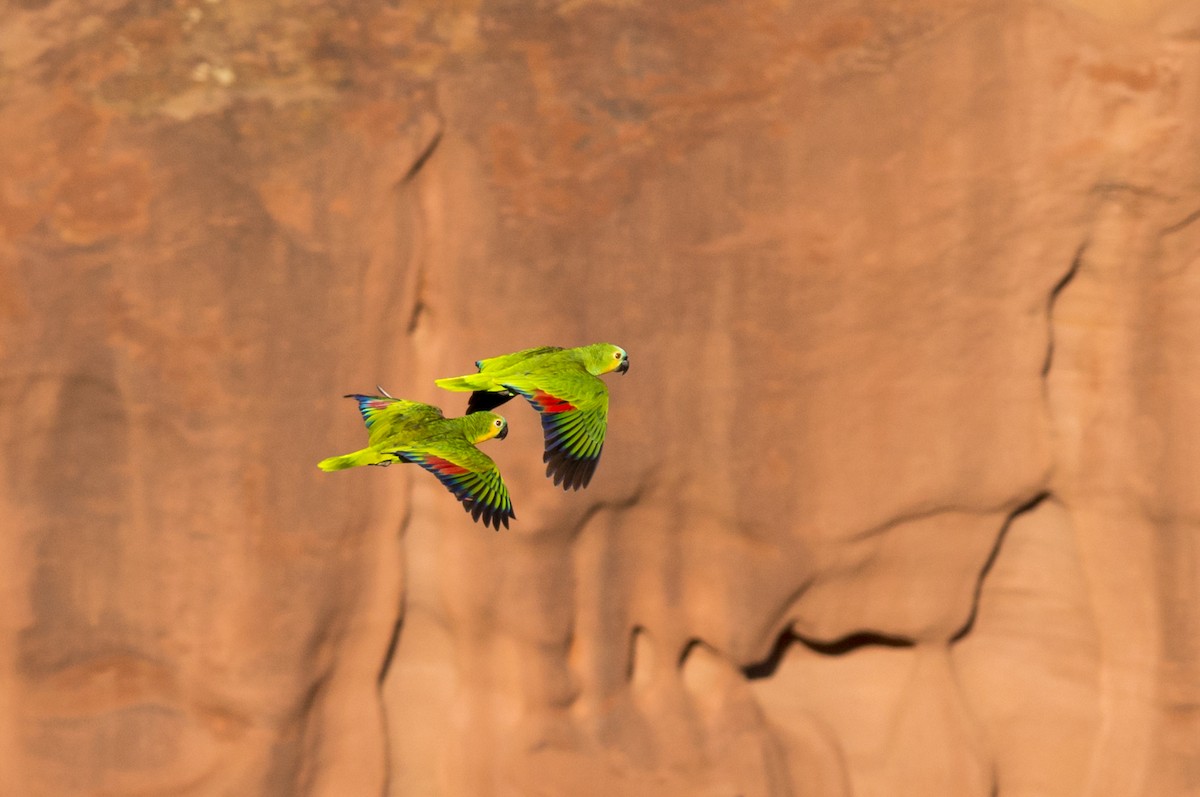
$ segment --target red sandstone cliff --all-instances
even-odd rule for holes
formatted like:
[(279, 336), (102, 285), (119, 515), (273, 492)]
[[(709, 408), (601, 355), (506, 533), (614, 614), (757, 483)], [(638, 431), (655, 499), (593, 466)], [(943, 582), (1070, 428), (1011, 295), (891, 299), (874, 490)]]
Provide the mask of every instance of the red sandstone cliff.
[[(21, 0), (0, 9), (0, 774), (3, 797), (102, 795), (885, 797), (1155, 796), (1200, 794), (1200, 488), (1200, 5), (1194, 2), (629, 2), (88, 2)], [(500, 535), (474, 524), (432, 478), (412, 467), (321, 474), (315, 461), (362, 444), (361, 422), (343, 393), (375, 386), (460, 413), (466, 402), (431, 385), (481, 357), (541, 343), (576, 345), (597, 339), (627, 347), (634, 367), (611, 384), (610, 438), (591, 488), (565, 495), (543, 478), (536, 416), (513, 403), (509, 439), (488, 445), (511, 487), (519, 520)]]

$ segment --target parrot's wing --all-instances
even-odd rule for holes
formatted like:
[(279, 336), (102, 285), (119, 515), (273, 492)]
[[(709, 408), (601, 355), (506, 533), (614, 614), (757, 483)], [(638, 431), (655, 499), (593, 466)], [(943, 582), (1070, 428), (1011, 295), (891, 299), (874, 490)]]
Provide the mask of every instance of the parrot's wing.
[(466, 414), (471, 414), (483, 411), (492, 411), (506, 403), (514, 397), (513, 393), (506, 391), (498, 392), (478, 390), (471, 393), (467, 406)]
[(545, 444), (543, 460), (547, 465), (547, 475), (565, 490), (587, 487), (597, 466), (606, 435), (608, 403), (608, 391), (603, 381), (580, 368), (570, 368), (543, 374), (536, 373), (514, 378), (504, 385), (523, 396), (541, 415)]
[[(495, 375), (497, 382), (502, 381), (504, 372), (518, 367), (530, 358), (562, 351), (563, 347), (551, 346), (544, 346), (527, 349), (518, 352), (475, 361), (481, 375), (488, 376)], [(481, 389), (475, 389), (469, 399), (466, 414), (470, 414), (482, 411), (492, 411), (512, 399), (516, 393), (497, 387), (489, 387)]]
[(376, 432), (383, 431), (372, 428), (377, 424), (398, 428), (410, 424), (415, 425), (442, 418), (443, 414), (441, 410), (435, 407), (417, 402), (394, 398), (359, 394), (349, 394), (345, 397), (356, 399), (367, 429)]
[(496, 371), (503, 370), (524, 360), (533, 357), (560, 351), (564, 351), (562, 347), (550, 346), (542, 346), (528, 349), (517, 352), (476, 361), (476, 365), (480, 372)]
[(439, 444), (409, 447), (387, 452), (396, 454), (400, 459), (417, 464), (435, 475), (441, 482), (463, 505), (476, 521), (482, 520), (485, 526), (491, 525), (498, 531), (502, 523), (507, 529), (510, 519), (515, 519), (511, 501), (498, 469), (493, 460), (470, 444), (450, 445), (443, 441)]

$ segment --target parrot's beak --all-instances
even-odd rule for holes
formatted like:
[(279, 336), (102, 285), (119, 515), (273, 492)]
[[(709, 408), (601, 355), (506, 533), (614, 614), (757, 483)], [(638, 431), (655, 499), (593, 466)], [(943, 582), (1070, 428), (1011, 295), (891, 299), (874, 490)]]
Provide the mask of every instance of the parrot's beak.
[(502, 440), (506, 438), (508, 434), (508, 426), (504, 425), (501, 429), (497, 436), (498, 438)]
[(616, 369), (617, 373), (623, 374), (628, 371), (630, 366), (628, 358), (623, 358), (621, 362)]

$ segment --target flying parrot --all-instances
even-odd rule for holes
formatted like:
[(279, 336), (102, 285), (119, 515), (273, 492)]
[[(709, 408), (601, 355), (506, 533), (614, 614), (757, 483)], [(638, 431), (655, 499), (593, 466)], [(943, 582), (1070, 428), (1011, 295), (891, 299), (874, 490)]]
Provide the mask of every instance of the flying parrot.
[(545, 441), (543, 460), (547, 465), (546, 475), (565, 490), (586, 487), (595, 471), (605, 439), (609, 399), (606, 384), (597, 376), (614, 371), (625, 373), (629, 367), (628, 355), (622, 348), (605, 342), (569, 349), (545, 346), (477, 361), (478, 374), (436, 380), (437, 386), (450, 391), (473, 391), (468, 403), (468, 415), (493, 409), (520, 394), (540, 413)]
[(510, 518), (515, 519), (510, 498), (494, 460), (476, 448), (476, 444), (494, 437), (505, 438), (509, 429), (504, 418), (492, 412), (482, 412), (448, 420), (439, 408), (417, 402), (394, 398), (379, 388), (383, 396), (352, 394), (345, 396), (356, 400), (369, 433), (369, 446), (353, 453), (324, 459), (317, 465), (326, 472), (366, 465), (388, 466), (394, 462), (415, 463), (434, 474), (463, 505), (477, 522), (481, 517), (485, 526), (492, 525), (498, 531), (501, 524), (508, 528)]

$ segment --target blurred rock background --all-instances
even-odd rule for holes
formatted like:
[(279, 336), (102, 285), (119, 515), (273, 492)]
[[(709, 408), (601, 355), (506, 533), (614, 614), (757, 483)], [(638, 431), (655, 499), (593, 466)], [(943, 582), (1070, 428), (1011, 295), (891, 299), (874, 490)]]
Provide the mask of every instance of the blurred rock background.
[[(839, 0), (471, 2), (14, 0), (0, 9), (0, 796), (102, 795), (888, 797), (1200, 795), (1200, 164), (1200, 2)], [(474, 523), (434, 480), (414, 467), (319, 473), (316, 460), (363, 445), (361, 419), (341, 394), (374, 387), (462, 412), (465, 396), (436, 391), (432, 379), (469, 371), (475, 359), (538, 344), (576, 345), (601, 339), (630, 350), (631, 373), (611, 378), (610, 438), (591, 488), (566, 495), (543, 478), (537, 416), (513, 402), (508, 440), (486, 444), (510, 484), (519, 521), (498, 535)]]

